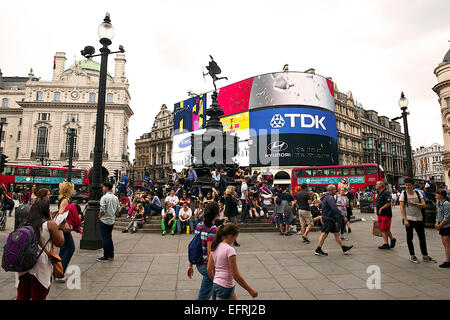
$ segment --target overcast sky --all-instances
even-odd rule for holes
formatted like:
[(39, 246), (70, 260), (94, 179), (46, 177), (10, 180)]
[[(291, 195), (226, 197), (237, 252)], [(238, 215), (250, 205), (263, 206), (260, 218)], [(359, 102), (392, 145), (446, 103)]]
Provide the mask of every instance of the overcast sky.
[[(31, 66), (36, 76), (46, 80), (51, 80), (54, 54), (58, 51), (66, 52), (68, 66), (74, 59), (81, 60), (80, 49), (89, 44), (99, 48), (97, 28), (108, 10), (116, 32), (111, 49), (116, 50), (121, 43), (126, 49), (126, 75), (130, 82), (131, 104), (134, 114), (130, 121), (129, 151), (134, 159), (134, 141), (144, 133), (150, 131), (155, 116), (164, 102), (173, 111), (173, 103), (186, 99), (188, 89), (200, 94), (212, 89), (211, 81), (202, 77), (202, 66), (207, 65), (210, 53), (222, 68), (222, 74), (230, 80), (217, 82), (222, 86), (259, 74), (282, 70), (283, 64), (288, 63), (291, 71), (304, 71), (311, 67), (316, 69), (316, 73), (333, 78), (341, 92), (352, 91), (355, 99), (367, 109), (373, 109), (391, 118), (401, 115), (398, 102), (402, 89), (409, 100), (409, 115), (410, 132), (413, 148), (437, 142), (443, 143), (440, 112), (437, 96), (431, 89), (437, 82), (432, 71), (442, 60), (449, 47), (450, 31), (450, 0), (331, 1), (235, 0), (219, 1), (172, 0), (156, 1), (2, 1), (0, 15), (0, 67), (5, 76), (26, 76)], [(114, 72), (114, 61), (110, 59), (110, 73)]]

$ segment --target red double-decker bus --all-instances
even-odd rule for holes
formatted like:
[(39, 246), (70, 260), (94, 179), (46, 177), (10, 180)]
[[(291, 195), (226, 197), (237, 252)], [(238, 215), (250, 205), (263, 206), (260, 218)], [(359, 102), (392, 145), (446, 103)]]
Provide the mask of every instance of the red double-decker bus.
[(320, 193), (325, 192), (327, 185), (334, 184), (337, 188), (343, 177), (348, 181), (348, 187), (350, 188), (354, 187), (355, 190), (368, 188), (374, 189), (377, 181), (382, 180), (384, 181), (384, 170), (380, 165), (374, 164), (362, 164), (360, 165), (344, 165), (332, 166), (302, 167), (294, 168), (292, 171), (292, 180), (291, 184), (293, 193), (295, 193), (295, 188), (299, 185), (306, 183), (312, 191)]
[[(4, 184), (9, 195), (17, 189), (25, 189), (34, 184), (39, 188), (46, 188), (50, 190), (58, 188), (60, 183), (67, 179), (68, 175), (68, 168), (64, 167), (36, 166), (6, 164), (3, 173), (0, 173), (0, 184)], [(89, 179), (87, 169), (80, 169), (72, 168), (72, 174), (71, 181), (75, 186), (75, 190), (80, 194), (89, 196)]]

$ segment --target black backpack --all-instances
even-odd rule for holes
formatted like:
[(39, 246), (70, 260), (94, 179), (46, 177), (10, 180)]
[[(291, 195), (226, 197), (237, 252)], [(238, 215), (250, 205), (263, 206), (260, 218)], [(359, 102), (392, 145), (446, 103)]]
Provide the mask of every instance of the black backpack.
[[(406, 205), (408, 205), (407, 200), (408, 202), (407, 196), (407, 192), (405, 191), (403, 191), (404, 197), (404, 201)], [(423, 199), (423, 196), (416, 190), (414, 190), (419, 200), (419, 203), (421, 198)], [(425, 220), (425, 208), (420, 208), (422, 214), (423, 220), (424, 222)]]

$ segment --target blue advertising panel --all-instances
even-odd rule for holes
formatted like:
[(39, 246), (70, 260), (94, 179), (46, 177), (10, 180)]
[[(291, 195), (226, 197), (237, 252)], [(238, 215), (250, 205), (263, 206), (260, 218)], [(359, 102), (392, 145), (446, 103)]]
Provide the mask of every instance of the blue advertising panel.
[[(307, 184), (339, 184), (342, 179), (342, 177), (322, 177), (318, 178), (310, 177), (307, 177), (303, 178), (297, 178), (297, 183), (300, 184), (306, 183)], [(345, 177), (348, 181), (349, 184), (353, 184), (355, 183), (360, 184), (364, 184), (365, 182), (365, 177), (363, 176), (348, 176), (350, 177)]]
[[(15, 183), (32, 183), (53, 184), (57, 184), (61, 183), (66, 179), (64, 178), (43, 177), (18, 176), (16, 176), (15, 179)], [(83, 184), (82, 179), (71, 179), (72, 184)]]
[(190, 132), (200, 129), (205, 128), (206, 124), (206, 115), (205, 113), (207, 100), (206, 97), (206, 93), (197, 97), (194, 97), (175, 104), (174, 109), (174, 135)]
[(336, 116), (331, 112), (319, 109), (301, 107), (297, 106), (293, 107), (276, 107), (251, 111), (250, 112), (250, 128), (256, 130), (265, 129), (270, 133), (271, 130), (277, 130), (277, 133), (282, 134), (302, 134), (321, 135), (331, 137), (335, 139), (337, 138), (336, 124)]

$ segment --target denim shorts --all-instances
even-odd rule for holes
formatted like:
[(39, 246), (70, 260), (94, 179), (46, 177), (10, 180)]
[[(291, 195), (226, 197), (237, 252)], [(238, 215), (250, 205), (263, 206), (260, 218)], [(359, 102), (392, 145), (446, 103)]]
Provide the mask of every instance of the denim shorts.
[(217, 298), (218, 298), (221, 300), (231, 300), (234, 294), (235, 288), (235, 287), (230, 288), (226, 288), (219, 285), (215, 283), (213, 283), (213, 289)]

